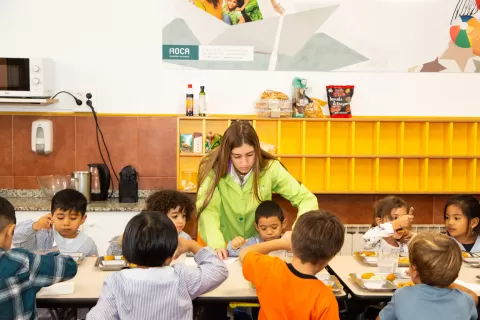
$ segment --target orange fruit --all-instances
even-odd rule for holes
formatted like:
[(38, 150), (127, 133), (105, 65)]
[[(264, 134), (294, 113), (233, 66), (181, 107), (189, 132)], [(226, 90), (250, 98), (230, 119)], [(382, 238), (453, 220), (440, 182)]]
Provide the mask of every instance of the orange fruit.
[(402, 288), (408, 286), (412, 286), (416, 285), (412, 282), (407, 282), (403, 283), (399, 283), (397, 286), (399, 287), (397, 288)]
[(363, 273), (361, 276), (362, 279), (369, 279), (374, 276), (374, 273)]
[(470, 255), (466, 252), (462, 252), (462, 257), (464, 258), (468, 258), (469, 256)]
[(115, 260), (115, 257), (112, 255), (108, 255), (104, 257), (104, 260), (107, 261)]
[(394, 274), (389, 274), (388, 276), (387, 274), (386, 280), (392, 281), (396, 279), (396, 275)]

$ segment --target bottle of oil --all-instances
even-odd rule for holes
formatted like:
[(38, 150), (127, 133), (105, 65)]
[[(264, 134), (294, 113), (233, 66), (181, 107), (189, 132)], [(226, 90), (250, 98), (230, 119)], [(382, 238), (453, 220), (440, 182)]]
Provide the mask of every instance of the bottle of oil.
[(200, 86), (201, 90), (199, 94), (198, 102), (199, 106), (199, 116), (206, 116), (207, 114), (206, 95), (205, 90), (204, 92), (205, 86)]
[(188, 84), (187, 92), (186, 97), (186, 116), (193, 116), (194, 114), (194, 96), (193, 91), (192, 84)]

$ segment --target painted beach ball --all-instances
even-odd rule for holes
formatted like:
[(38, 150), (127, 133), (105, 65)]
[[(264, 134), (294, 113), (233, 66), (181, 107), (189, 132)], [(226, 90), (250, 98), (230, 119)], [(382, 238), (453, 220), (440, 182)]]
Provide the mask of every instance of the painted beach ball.
[(472, 48), (474, 54), (480, 57), (480, 23), (475, 17), (469, 16), (461, 16), (460, 21), (458, 21), (458, 24), (451, 26), (450, 31), (451, 40), (459, 47), (464, 48)]

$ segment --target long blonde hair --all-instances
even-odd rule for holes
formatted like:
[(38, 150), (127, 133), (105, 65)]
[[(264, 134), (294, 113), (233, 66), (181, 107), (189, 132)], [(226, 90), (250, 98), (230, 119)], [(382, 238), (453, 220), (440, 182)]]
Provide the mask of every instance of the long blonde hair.
[(197, 185), (199, 188), (205, 181), (210, 173), (213, 172), (213, 181), (209, 186), (203, 203), (198, 211), (197, 219), (201, 213), (208, 205), (213, 195), (214, 191), (220, 180), (228, 174), (230, 158), (232, 150), (240, 147), (244, 144), (252, 146), (255, 152), (255, 161), (252, 169), (253, 179), (253, 189), (254, 195), (257, 201), (261, 202), (258, 190), (258, 183), (260, 175), (264, 169), (268, 166), (271, 160), (276, 160), (275, 156), (261, 149), (259, 139), (255, 130), (248, 121), (238, 120), (233, 122), (229, 128), (225, 132), (219, 147), (211, 152), (200, 161)]

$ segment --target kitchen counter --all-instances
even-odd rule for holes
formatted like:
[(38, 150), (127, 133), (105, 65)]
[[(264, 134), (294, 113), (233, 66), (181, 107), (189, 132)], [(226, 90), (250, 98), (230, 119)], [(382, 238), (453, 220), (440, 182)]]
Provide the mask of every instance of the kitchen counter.
[[(51, 207), (51, 201), (44, 197), (42, 190), (31, 190), (9, 189), (0, 189), (0, 195), (10, 201), (14, 206), (16, 211), (50, 211)], [(137, 203), (120, 203), (118, 197), (118, 193), (114, 194), (114, 196), (106, 201), (99, 201), (91, 202), (87, 207), (87, 212), (95, 211), (100, 212), (116, 211), (119, 212), (123, 211), (128, 212), (140, 212), (145, 206), (145, 200), (152, 191), (139, 191), (139, 196), (141, 197)]]

